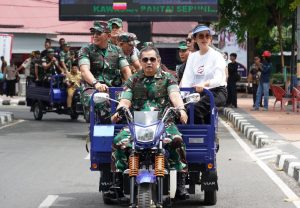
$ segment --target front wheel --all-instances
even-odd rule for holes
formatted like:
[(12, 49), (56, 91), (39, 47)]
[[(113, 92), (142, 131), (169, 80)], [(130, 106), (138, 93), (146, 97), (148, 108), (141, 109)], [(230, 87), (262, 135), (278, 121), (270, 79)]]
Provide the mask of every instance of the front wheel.
[(138, 202), (138, 207), (141, 208), (150, 208), (152, 204), (152, 188), (151, 184), (148, 183), (138, 184), (138, 198), (137, 196)]
[(33, 107), (33, 113), (35, 120), (41, 120), (43, 116), (43, 108), (41, 103), (37, 102), (36, 102)]
[(204, 191), (204, 201), (205, 205), (211, 206), (216, 204), (217, 200), (217, 193), (216, 193), (217, 191), (215, 190), (213, 191)]

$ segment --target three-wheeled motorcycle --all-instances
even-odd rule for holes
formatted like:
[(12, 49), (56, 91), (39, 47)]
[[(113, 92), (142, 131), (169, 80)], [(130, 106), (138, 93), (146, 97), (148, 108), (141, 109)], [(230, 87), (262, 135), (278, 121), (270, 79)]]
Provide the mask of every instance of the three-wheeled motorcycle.
[[(168, 153), (164, 148), (165, 128), (164, 123), (168, 117), (174, 115), (170, 112), (176, 112), (176, 108), (171, 107), (166, 110), (161, 120), (157, 119), (157, 112), (134, 112), (133, 116), (129, 109), (120, 109), (127, 120), (126, 124), (100, 124), (95, 103), (111, 101), (111, 107), (112, 113), (116, 111), (116, 97), (118, 93), (123, 88), (109, 88), (109, 94), (96, 92), (92, 96), (90, 110), (90, 130), (91, 150), (90, 154), (91, 166), (91, 171), (100, 171), (100, 176), (99, 191), (105, 192), (109, 190), (114, 183), (114, 178), (112, 175), (110, 167), (111, 159), (111, 146), (114, 137), (125, 125), (129, 127), (132, 137), (132, 147), (130, 151), (128, 162), (128, 169), (123, 172), (123, 184), (122, 188), (125, 195), (129, 196), (129, 207), (171, 207), (175, 200), (177, 174), (176, 170), (168, 168)], [(189, 194), (196, 194), (196, 186), (200, 186), (204, 194), (204, 203), (207, 205), (216, 205), (218, 185), (216, 161), (216, 144), (215, 140), (217, 127), (217, 111), (215, 107), (212, 93), (206, 89), (204, 91), (210, 98), (211, 106), (209, 124), (198, 125), (194, 124), (194, 103), (200, 99), (198, 93), (192, 93), (194, 89), (188, 88), (182, 88), (181, 91), (191, 93), (186, 97), (189, 119), (188, 124), (178, 124), (178, 129), (182, 134), (185, 144), (189, 170), (188, 176), (186, 179)], [(120, 201), (117, 194), (115, 199), (108, 198), (103, 195), (104, 203), (109, 204)], [(121, 187), (113, 187), (116, 189)]]
[(71, 112), (68, 111), (67, 106), (67, 91), (64, 81), (64, 75), (53, 75), (48, 82), (39, 82), (28, 79), (26, 83), (26, 100), (27, 106), (30, 106), (34, 116), (35, 120), (41, 120), (44, 114), (48, 112), (54, 112), (60, 114), (65, 114), (70, 115), (72, 120), (77, 120), (79, 115), (83, 114), (83, 110), (82, 105), (80, 101), (80, 92), (78, 88), (74, 93), (72, 103)]

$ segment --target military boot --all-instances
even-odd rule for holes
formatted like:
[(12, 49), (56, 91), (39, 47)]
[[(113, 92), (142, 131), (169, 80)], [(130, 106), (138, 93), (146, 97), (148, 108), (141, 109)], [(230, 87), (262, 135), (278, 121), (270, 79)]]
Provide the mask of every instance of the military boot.
[(186, 179), (187, 173), (178, 172), (177, 175), (177, 186), (176, 195), (175, 197), (181, 200), (185, 200), (190, 198), (189, 194), (186, 189), (185, 187), (186, 183)]

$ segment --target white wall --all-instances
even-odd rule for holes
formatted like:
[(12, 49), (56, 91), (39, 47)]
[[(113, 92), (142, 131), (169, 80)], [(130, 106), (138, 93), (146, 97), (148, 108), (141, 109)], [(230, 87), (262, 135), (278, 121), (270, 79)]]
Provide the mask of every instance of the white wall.
[(12, 53), (30, 53), (35, 50), (44, 50), (44, 42), (47, 36), (48, 38), (49, 36), (50, 35), (42, 34), (21, 34), (15, 33), (14, 36), (13, 44), (13, 48)]

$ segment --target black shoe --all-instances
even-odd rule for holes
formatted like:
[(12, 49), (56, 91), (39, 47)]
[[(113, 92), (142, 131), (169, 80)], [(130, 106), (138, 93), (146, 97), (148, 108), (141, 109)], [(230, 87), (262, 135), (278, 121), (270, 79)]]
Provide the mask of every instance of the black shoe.
[(187, 173), (178, 172), (177, 175), (177, 188), (175, 197), (181, 200), (185, 200), (190, 198), (189, 194), (186, 189), (185, 187), (186, 183), (186, 179)]

